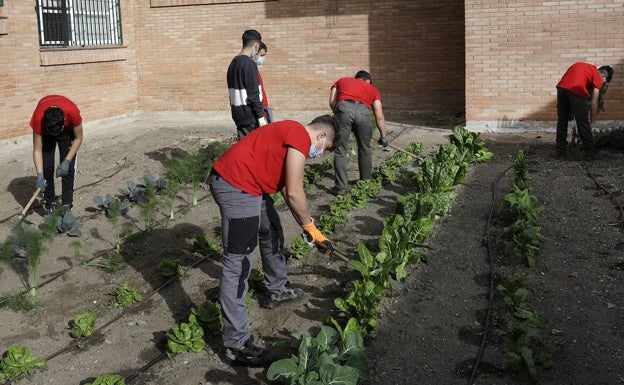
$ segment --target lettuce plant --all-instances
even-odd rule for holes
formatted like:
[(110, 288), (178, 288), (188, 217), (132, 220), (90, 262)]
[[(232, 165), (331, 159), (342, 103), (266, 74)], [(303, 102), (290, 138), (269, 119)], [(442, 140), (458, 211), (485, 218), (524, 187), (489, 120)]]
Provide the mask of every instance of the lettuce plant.
[(156, 274), (160, 279), (165, 280), (176, 278), (181, 278), (185, 276), (186, 270), (178, 261), (174, 261), (170, 259), (164, 259), (158, 265)]
[(96, 319), (95, 315), (90, 312), (85, 312), (78, 315), (73, 319), (71, 328), (70, 335), (75, 338), (81, 338), (86, 337), (91, 335), (95, 329)]
[(171, 357), (176, 354), (184, 352), (200, 352), (205, 348), (206, 344), (203, 338), (204, 332), (196, 318), (195, 314), (191, 313), (188, 323), (181, 323), (174, 326), (170, 331), (166, 333), (167, 339), (167, 356)]
[(24, 374), (32, 374), (36, 368), (44, 366), (46, 362), (44, 359), (40, 359), (30, 354), (30, 352), (28, 348), (18, 345), (14, 345), (8, 349), (0, 363), (0, 380), (5, 381), (10, 380)]
[(126, 281), (117, 289), (111, 294), (113, 298), (111, 304), (115, 307), (122, 307), (127, 308), (132, 306), (135, 302), (139, 302), (143, 299), (141, 294), (127, 281)]
[(212, 334), (217, 335), (222, 332), (224, 324), (220, 302), (205, 301), (197, 308), (193, 308), (191, 311), (203, 328)]

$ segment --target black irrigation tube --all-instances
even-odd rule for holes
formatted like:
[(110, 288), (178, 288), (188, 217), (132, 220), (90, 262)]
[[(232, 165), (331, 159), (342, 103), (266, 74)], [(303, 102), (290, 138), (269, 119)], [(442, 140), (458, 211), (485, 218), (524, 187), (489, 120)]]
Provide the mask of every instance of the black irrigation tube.
[[(91, 335), (85, 337), (77, 340), (49, 355), (45, 359), (47, 362), (67, 352), (88, 341), (95, 336), (97, 332), (99, 332), (112, 324), (127, 314), (139, 307), (145, 304), (147, 300), (157, 293), (162, 289), (178, 279), (178, 277), (173, 277), (166, 281), (156, 288), (141, 301), (136, 303), (132, 306), (125, 309), (115, 316), (94, 330)], [(156, 363), (161, 360), (166, 353), (161, 353), (156, 358), (152, 359), (149, 363), (129, 377), (134, 377), (132, 381), (139, 375), (147, 370)], [(188, 268), (193, 268), (208, 260), (210, 256), (204, 256), (191, 264)], [(21, 375), (2, 384), (7, 385), (20, 378)], [(214, 252), (210, 255), (213, 255), (217, 252)]]
[(590, 170), (589, 165), (588, 166), (585, 162), (584, 166), (587, 173), (589, 177), (593, 180), (597, 187), (608, 195), (611, 199), (618, 207), (620, 212), (620, 216), (622, 220), (621, 226), (622, 224), (624, 227), (624, 209), (622, 205), (613, 193), (600, 184), (597, 179)]
[(472, 372), (467, 385), (473, 385), (476, 378), (478, 369), (484, 353), (487, 342), (488, 331), (490, 327), (491, 311), (492, 311), (494, 295), (494, 270), (492, 258), (492, 242), (490, 236), (490, 226), (495, 205), (495, 189), (498, 182), (513, 166), (510, 166), (497, 176), (491, 187), (491, 196), (492, 198), (488, 218), (486, 225), (486, 235), (487, 251), (489, 270), (489, 286), (488, 303), (483, 334), (477, 356), (474, 363)]

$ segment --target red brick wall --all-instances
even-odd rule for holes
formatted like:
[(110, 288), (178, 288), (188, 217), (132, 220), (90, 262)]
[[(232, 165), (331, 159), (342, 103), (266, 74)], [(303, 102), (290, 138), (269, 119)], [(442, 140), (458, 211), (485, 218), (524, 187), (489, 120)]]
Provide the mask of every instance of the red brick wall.
[(136, 89), (137, 80), (133, 29), (131, 22), (135, 16), (133, 6), (127, 1), (122, 1), (122, 17), (125, 48), (102, 50), (40, 50), (38, 37), (37, 18), (34, 8), (35, 1), (4, 1), (4, 7), (0, 7), (0, 17), (5, 17), (0, 22), (0, 50), (2, 58), (2, 69), (0, 73), (0, 140), (32, 133), (28, 123), (38, 100), (47, 94), (63, 94), (76, 102), (81, 110), (85, 122), (133, 112), (138, 108)]
[[(464, 98), (463, 2), (455, 0), (437, 1), (371, 1), (349, 0), (303, 1), (291, 0), (236, 4), (220, 4), (168, 7), (150, 7), (150, 0), (141, 0), (138, 7), (136, 20), (139, 78), (140, 108), (150, 110), (229, 110), (225, 77), (230, 60), (241, 50), (241, 36), (244, 29), (254, 28), (260, 32), (268, 46), (267, 61), (261, 68), (271, 105), (279, 110), (328, 109), (329, 88), (338, 77), (354, 75), (360, 68), (369, 70), (382, 95), (385, 109), (462, 111)], [(186, 0), (151, 0), (153, 4), (181, 4)]]
[(607, 0), (525, 1), (509, 0), (501, 1), (481, 0), (466, 2), (466, 118), (477, 128), (485, 122), (496, 122), (503, 126), (514, 126), (520, 121), (530, 120), (549, 121), (556, 120), (556, 85), (563, 74), (572, 63), (582, 61), (593, 63), (599, 66), (607, 64), (614, 68), (615, 74), (606, 97), (605, 112), (599, 115), (599, 119), (624, 120), (624, 110), (621, 106), (624, 99), (622, 83), (624, 76), (623, 36), (624, 32), (624, 0)]

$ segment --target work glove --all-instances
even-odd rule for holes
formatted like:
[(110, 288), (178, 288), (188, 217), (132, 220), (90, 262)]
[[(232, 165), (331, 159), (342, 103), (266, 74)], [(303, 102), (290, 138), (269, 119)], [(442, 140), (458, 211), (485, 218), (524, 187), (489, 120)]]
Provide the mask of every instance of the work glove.
[(315, 246), (326, 255), (330, 255), (334, 248), (332, 244), (316, 227), (312, 218), (310, 223), (306, 225), (302, 225), (303, 232), (303, 237), (306, 242), (311, 246)]
[(42, 192), (46, 190), (47, 184), (47, 183), (43, 175), (43, 173), (38, 173), (37, 175), (36, 188), (40, 189)]
[(57, 167), (56, 172), (56, 177), (63, 177), (68, 175), (70, 162), (70, 161), (66, 159), (61, 162), (61, 164)]
[(259, 118), (258, 119), (258, 126), (261, 127), (267, 124), (268, 124), (266, 117), (261, 117)]
[(385, 137), (381, 137), (378, 141), (378, 144), (382, 145), (384, 149), (388, 146), (388, 141)]

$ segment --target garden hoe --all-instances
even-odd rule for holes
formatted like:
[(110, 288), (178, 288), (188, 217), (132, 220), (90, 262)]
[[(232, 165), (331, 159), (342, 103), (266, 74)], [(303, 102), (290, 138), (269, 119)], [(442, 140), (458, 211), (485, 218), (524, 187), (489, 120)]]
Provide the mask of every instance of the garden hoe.
[[(405, 154), (413, 157), (418, 159), (418, 157), (417, 155), (403, 149), (399, 147), (393, 145), (389, 143), (388, 146), (389, 147), (394, 149)], [(372, 138), (376, 141), (380, 140), (378, 139), (380, 138), (374, 137)]]
[[(337, 257), (347, 263), (350, 261), (347, 257), (335, 249), (333, 249), (333, 250), (329, 252), (329, 255)], [(310, 246), (317, 246), (312, 243), (311, 239), (307, 238), (305, 234), (301, 234), (305, 242)], [(319, 248), (323, 248), (322, 252), (326, 253), (326, 249), (321, 246), (323, 245), (319, 245)]]
[(24, 208), (20, 213), (18, 216), (19, 221), (23, 220), (26, 214), (30, 208), (41, 191), (41, 189), (37, 188), (28, 202)]

